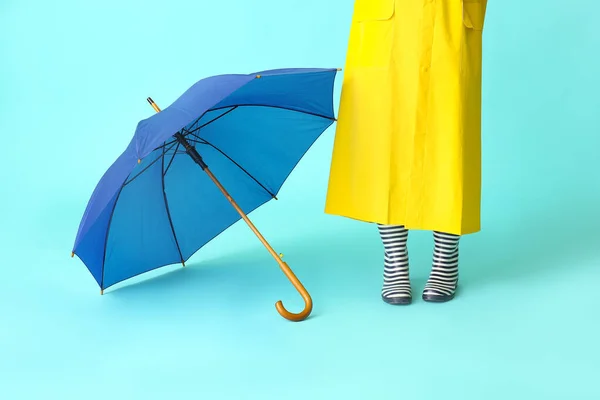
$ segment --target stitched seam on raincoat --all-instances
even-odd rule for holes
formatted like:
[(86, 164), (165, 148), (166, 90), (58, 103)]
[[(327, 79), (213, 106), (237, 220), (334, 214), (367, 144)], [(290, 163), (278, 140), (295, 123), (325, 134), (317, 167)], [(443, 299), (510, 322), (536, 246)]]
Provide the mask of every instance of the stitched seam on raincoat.
[[(459, 125), (461, 128), (461, 144), (460, 148), (461, 154), (461, 163), (460, 167), (461, 171), (461, 184), (464, 188), (464, 163), (463, 152), (464, 148), (462, 142), (464, 139), (464, 106), (466, 99), (466, 91), (462, 83), (464, 80), (464, 68), (465, 48), (466, 36), (469, 30), (472, 30), (465, 23), (465, 0), (462, 0), (462, 11), (461, 15), (462, 21), (462, 32), (460, 40), (459, 59), (459, 64), (460, 96), (461, 100), (459, 106)], [(459, 231), (462, 231), (462, 227), (464, 222), (464, 204), (462, 201), (465, 195), (461, 193), (461, 218)]]
[[(390, 145), (388, 145), (388, 174), (389, 172), (387, 190), (387, 213), (385, 220), (389, 223), (393, 222), (391, 218), (393, 214), (392, 207), (396, 206), (392, 201), (392, 197), (393, 187), (396, 186), (392, 181), (392, 161), (393, 159), (392, 154), (395, 150), (393, 145), (395, 144), (394, 135), (403, 134), (394, 130), (389, 136)], [(388, 54), (389, 61), (387, 62), (388, 67), (387, 76), (391, 76), (390, 72), (395, 65), (394, 52), (394, 48), (396, 45), (396, 31), (395, 12), (389, 21), (391, 22), (391, 35), (393, 39)], [(394, 116), (392, 127), (396, 127), (396, 114), (393, 109), (390, 114)], [(392, 90), (398, 90), (394, 85)], [(393, 86), (395, 83), (395, 78), (392, 82)], [(397, 174), (394, 174), (397, 180)], [(403, 220), (406, 218), (403, 215)]]
[(437, 8), (436, 3), (431, 3), (431, 9), (427, 14), (428, 21), (431, 25), (431, 32), (425, 45), (427, 46), (425, 51), (429, 52), (427, 58), (426, 71), (426, 89), (424, 94), (425, 98), (425, 106), (424, 107), (425, 111), (423, 127), (424, 131), (423, 136), (421, 159), (420, 171), (419, 175), (421, 180), (419, 186), (419, 199), (416, 218), (416, 223), (422, 226), (424, 196), (423, 191), (425, 184), (424, 172), (427, 156), (427, 140), (429, 136), (429, 109), (431, 97), (431, 79), (432, 74), (431, 70), (431, 66), (436, 35), (436, 24)]

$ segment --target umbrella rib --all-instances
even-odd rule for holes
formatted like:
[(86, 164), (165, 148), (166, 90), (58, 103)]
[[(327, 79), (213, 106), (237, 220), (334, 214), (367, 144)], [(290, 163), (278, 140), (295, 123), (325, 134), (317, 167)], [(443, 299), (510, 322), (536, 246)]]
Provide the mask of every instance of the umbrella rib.
[(215, 149), (233, 163), (246, 174), (252, 179), (268, 193), (272, 198), (277, 200), (277, 196), (268, 189), (245, 169), (239, 164), (224, 152), (220, 149), (205, 139), (200, 139), (205, 142), (202, 144), (205, 144)]
[[(228, 114), (236, 109), (239, 106), (230, 106), (226, 107), (219, 108), (219, 110), (231, 107), (231, 109), (198, 127), (193, 129), (194, 130), (189, 131), (184, 127), (179, 131), (184, 137), (189, 134), (191, 134), (212, 123)], [(202, 118), (207, 113), (204, 113), (199, 117), (191, 124), (188, 125), (193, 126), (197, 124)], [(175, 143), (179, 143), (175, 140), (167, 143), (163, 145), (158, 147), (157, 149), (161, 147)]]
[(180, 246), (177, 239), (176, 234), (169, 207), (165, 187), (165, 156), (166, 152), (163, 146), (163, 152), (161, 157), (162, 163), (161, 170), (161, 180), (163, 197), (167, 215), (172, 232), (174, 239), (180, 258), (181, 262), (184, 263), (184, 259), (181, 250)]
[[(174, 160), (174, 159), (177, 154), (178, 148), (179, 150), (180, 143), (177, 143), (173, 154), (168, 164), (166, 169), (163, 169), (163, 176), (166, 175), (166, 174)], [(164, 147), (163, 148), (164, 150)]]
[[(204, 139), (199, 136), (190, 133), (189, 137), (190, 135), (198, 140), (191, 140), (193, 141), (202, 144), (206, 144), (204, 140)], [(187, 139), (190, 140), (192, 139)]]
[[(336, 121), (336, 118), (308, 111), (298, 110), (286, 107), (280, 106), (271, 105), (263, 104), (238, 104), (233, 108), (244, 107), (261, 107), (279, 109), (284, 110), (301, 113), (318, 117), (334, 121)], [(233, 106), (221, 106), (223, 107), (212, 108), (207, 111), (215, 111), (227, 108)], [(232, 109), (228, 112), (233, 111)]]
[(122, 192), (125, 185), (122, 184), (116, 196), (115, 201), (112, 207), (108, 222), (104, 239), (104, 243), (102, 257), (101, 283), (100, 282), (101, 293), (105, 289), (104, 284), (105, 269), (107, 246), (108, 248), (108, 241), (111, 227), (114, 214), (120, 197)]
[[(238, 105), (234, 106), (230, 106), (224, 107), (217, 109), (212, 109), (208, 111), (226, 109), (224, 108), (232, 107), (231, 109), (222, 114), (203, 124), (202, 125), (191, 130), (183, 129), (183, 130), (188, 133), (184, 134), (185, 137), (187, 134), (192, 134), (212, 123), (216, 121), (230, 113), (239, 107)], [(203, 115), (195, 121), (191, 126), (192, 126), (199, 122)]]
[(207, 145), (207, 143), (205, 141), (201, 140), (190, 139), (186, 139), (188, 142), (196, 144)]
[[(158, 157), (148, 165), (137, 174), (130, 179), (125, 181), (126, 182), (122, 185), (125, 186), (129, 184), (139, 177), (142, 174), (153, 165), (163, 157), (161, 156)], [(173, 144), (167, 151), (171, 150), (174, 146)]]

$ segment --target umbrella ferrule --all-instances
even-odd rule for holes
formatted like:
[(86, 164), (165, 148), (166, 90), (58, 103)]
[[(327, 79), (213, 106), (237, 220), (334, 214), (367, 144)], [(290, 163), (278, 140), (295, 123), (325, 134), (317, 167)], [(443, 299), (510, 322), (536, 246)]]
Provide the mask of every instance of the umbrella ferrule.
[(195, 162), (204, 170), (208, 168), (207, 164), (203, 160), (203, 159), (194, 146), (191, 145), (182, 134), (178, 132), (174, 136), (177, 141), (184, 147), (186, 152), (193, 160)]

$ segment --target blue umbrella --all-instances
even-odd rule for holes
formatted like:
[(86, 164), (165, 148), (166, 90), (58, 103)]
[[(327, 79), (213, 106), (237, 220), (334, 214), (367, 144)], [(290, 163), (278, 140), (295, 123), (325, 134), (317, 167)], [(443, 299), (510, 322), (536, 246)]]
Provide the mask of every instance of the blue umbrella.
[(247, 214), (276, 197), (284, 182), (303, 156), (318, 138), (335, 120), (333, 105), (333, 90), (337, 69), (302, 69), (271, 70), (250, 74), (219, 75), (200, 80), (163, 111), (148, 97), (157, 114), (139, 122), (130, 144), (105, 173), (94, 190), (79, 227), (72, 254), (80, 258), (100, 287), (102, 294), (106, 288), (133, 277), (164, 266), (185, 262), (202, 247), (237, 221), (243, 219), (257, 236), (304, 299), (305, 309), (299, 313), (288, 313), (280, 300), (276, 304), (277, 311), (287, 320), (298, 321), (307, 318), (312, 309), (311, 297), (280, 255), (276, 253), (248, 218)]

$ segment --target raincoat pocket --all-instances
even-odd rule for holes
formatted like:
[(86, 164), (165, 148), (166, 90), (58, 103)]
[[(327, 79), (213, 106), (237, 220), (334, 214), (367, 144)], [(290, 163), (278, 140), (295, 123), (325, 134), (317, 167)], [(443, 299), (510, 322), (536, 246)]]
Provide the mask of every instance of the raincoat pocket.
[(393, 27), (393, 17), (395, 10), (395, 4), (396, 0), (355, 0), (353, 20), (353, 27), (351, 31), (350, 44), (347, 59), (349, 64), (356, 67), (377, 68), (385, 68), (389, 67), (394, 42)]
[(463, 0), (463, 22), (466, 27), (473, 30), (479, 31), (483, 31), (485, 12), (485, 4), (484, 0)]
[(355, 0), (354, 11), (354, 19), (356, 22), (379, 21), (385, 21), (391, 19), (394, 14), (396, 0)]

